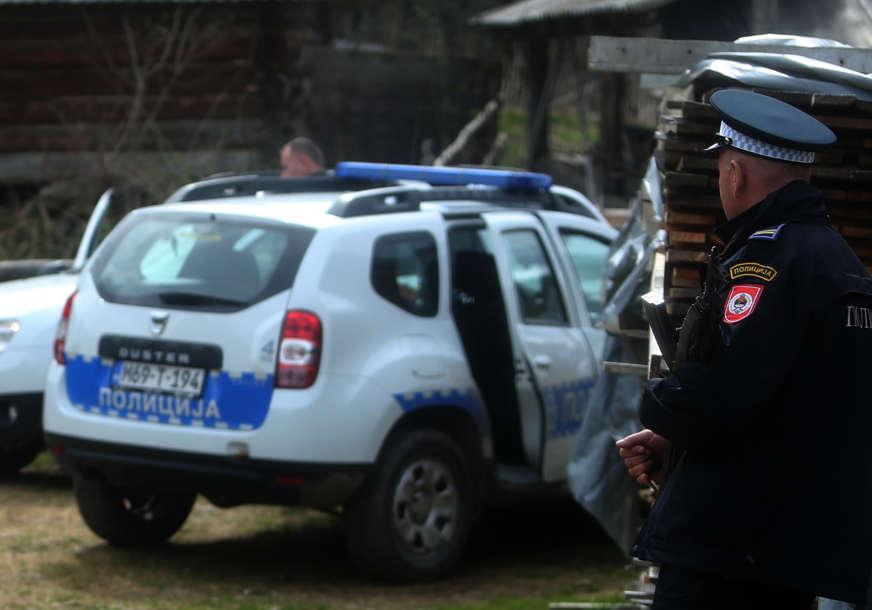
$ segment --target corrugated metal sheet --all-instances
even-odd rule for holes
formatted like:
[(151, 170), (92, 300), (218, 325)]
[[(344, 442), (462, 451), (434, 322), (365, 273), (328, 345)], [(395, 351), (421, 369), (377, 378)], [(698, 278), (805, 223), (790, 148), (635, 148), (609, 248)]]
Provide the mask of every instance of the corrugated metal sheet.
[(168, 5), (187, 4), (207, 4), (211, 3), (228, 4), (243, 4), (273, 1), (279, 3), (285, 2), (292, 3), (313, 2), (318, 0), (0, 0), (0, 6), (29, 5), (64, 5), (68, 6), (75, 5), (115, 5), (138, 4), (164, 4)]
[(655, 9), (673, 2), (675, 0), (522, 0), (511, 4), (484, 12), (474, 18), (473, 23), (493, 27), (507, 27), (516, 26), (531, 22), (565, 18), (578, 18), (613, 13), (638, 12)]

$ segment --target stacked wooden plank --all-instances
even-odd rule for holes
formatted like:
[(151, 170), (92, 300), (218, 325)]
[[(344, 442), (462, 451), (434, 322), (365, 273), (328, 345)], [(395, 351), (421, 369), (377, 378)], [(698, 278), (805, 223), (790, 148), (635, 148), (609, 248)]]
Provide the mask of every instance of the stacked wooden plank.
[[(662, 179), (666, 229), (669, 235), (665, 274), (665, 294), (668, 312), (680, 320), (700, 287), (708, 251), (719, 242), (712, 230), (724, 220), (718, 194), (717, 159), (703, 153), (703, 149), (712, 143), (720, 121), (717, 113), (706, 101), (710, 92), (703, 92), (697, 99), (679, 98), (665, 102), (658, 126), (656, 156)], [(818, 154), (812, 174), (812, 182), (823, 191), (832, 223), (845, 237), (868, 268), (872, 269), (872, 102), (861, 101), (852, 96), (839, 96), (758, 89), (758, 91), (786, 101), (817, 117), (836, 133), (838, 141), (834, 148)]]

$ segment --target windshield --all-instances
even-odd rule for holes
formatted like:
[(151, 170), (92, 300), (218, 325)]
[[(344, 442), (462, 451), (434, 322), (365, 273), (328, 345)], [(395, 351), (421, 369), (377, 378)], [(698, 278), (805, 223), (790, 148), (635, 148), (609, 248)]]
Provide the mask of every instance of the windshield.
[(201, 215), (130, 215), (110, 237), (92, 268), (92, 275), (100, 295), (111, 302), (160, 307), (228, 311), (242, 309), (291, 286), (303, 255), (314, 233), (311, 229), (281, 226)]

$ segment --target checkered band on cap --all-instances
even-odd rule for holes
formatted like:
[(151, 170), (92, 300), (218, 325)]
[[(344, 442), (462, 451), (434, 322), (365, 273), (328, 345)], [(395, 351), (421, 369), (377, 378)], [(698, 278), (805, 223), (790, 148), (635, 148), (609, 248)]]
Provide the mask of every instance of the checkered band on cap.
[(815, 153), (770, 144), (737, 131), (722, 121), (718, 134), (728, 140), (730, 146), (734, 148), (765, 157), (778, 160), (802, 164), (814, 164)]

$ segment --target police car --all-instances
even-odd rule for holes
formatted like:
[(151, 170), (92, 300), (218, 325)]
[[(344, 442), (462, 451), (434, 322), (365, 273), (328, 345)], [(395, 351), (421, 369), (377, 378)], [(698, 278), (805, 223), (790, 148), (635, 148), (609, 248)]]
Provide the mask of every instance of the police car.
[(119, 223), (91, 259), (64, 308), (47, 377), (43, 419), (48, 447), (72, 474), (79, 510), (90, 529), (114, 545), (139, 545), (165, 541), (183, 525), (199, 493), (221, 508), (246, 503), (280, 503), (340, 511), (345, 520), (351, 556), (367, 574), (401, 580), (436, 578), (457, 563), (478, 508), (496, 491), (552, 490), (564, 484), (567, 463), (590, 390), (600, 370), (604, 331), (596, 326), (601, 272), (615, 230), (551, 193), (547, 175), (503, 171), (344, 163), (330, 176), (310, 180), (294, 194), (293, 180), (227, 177), (187, 186), (162, 205), (136, 210)]

